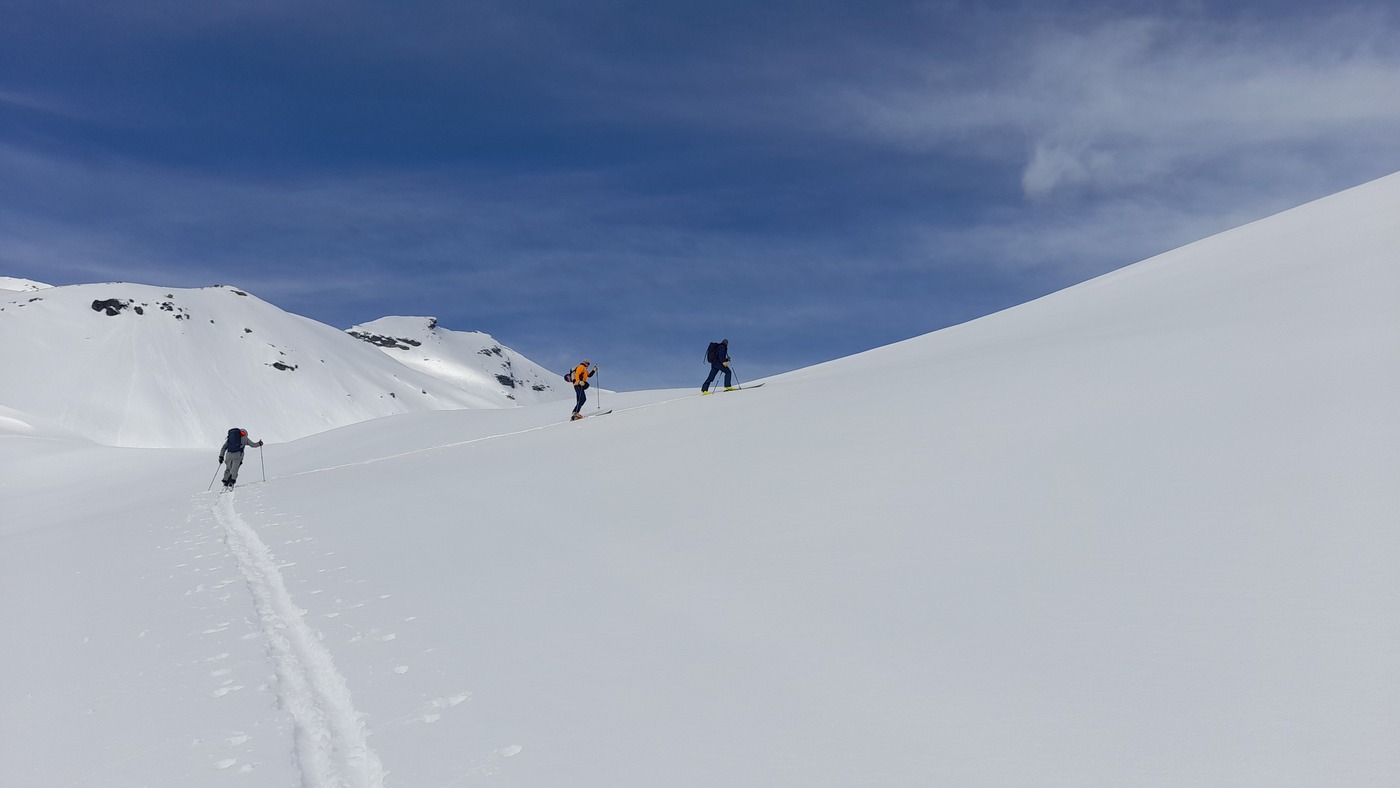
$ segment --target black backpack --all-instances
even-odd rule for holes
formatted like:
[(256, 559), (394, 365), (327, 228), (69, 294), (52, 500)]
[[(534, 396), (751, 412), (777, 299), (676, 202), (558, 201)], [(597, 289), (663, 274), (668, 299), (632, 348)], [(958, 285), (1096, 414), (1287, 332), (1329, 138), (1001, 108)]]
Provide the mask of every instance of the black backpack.
[(242, 430), (239, 428), (230, 428), (224, 448), (224, 452), (243, 452), (242, 435)]
[(715, 364), (720, 363), (724, 360), (722, 356), (724, 351), (721, 343), (715, 342), (711, 342), (707, 349), (705, 359), (706, 363)]

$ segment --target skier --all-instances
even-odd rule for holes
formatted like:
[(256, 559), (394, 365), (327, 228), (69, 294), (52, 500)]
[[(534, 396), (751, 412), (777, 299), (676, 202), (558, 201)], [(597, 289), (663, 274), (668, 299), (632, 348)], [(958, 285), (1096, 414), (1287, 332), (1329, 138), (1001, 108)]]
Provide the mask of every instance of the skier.
[(590, 371), (588, 360), (583, 360), (572, 372), (568, 378), (573, 384), (576, 395), (576, 404), (570, 420), (577, 420), (583, 418), (580, 412), (586, 400), (585, 390), (589, 387), (588, 378), (597, 374), (599, 369), (595, 364)]
[(730, 367), (730, 357), (728, 353), (728, 346), (729, 340), (726, 338), (717, 343), (712, 341), (706, 351), (706, 361), (710, 363), (711, 369), (709, 375), (702, 386), (702, 395), (710, 394), (709, 387), (720, 371), (724, 372), (724, 391), (732, 391), (732, 375)]
[(231, 428), (228, 432), (227, 439), (219, 454), (219, 464), (225, 464), (223, 484), (226, 488), (231, 488), (235, 485), (239, 469), (243, 460), (245, 446), (252, 446), (261, 448), (264, 444), (262, 440), (255, 442), (248, 437), (247, 431), (239, 428)]

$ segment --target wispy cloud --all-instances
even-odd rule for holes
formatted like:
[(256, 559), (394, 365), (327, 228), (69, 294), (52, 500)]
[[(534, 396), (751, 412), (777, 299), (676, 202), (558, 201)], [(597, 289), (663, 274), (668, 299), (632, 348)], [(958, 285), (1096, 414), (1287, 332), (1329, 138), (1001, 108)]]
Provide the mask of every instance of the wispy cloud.
[(32, 111), (73, 120), (91, 120), (91, 114), (61, 97), (0, 89), (0, 111), (21, 110)]
[(1113, 193), (1181, 178), (1212, 180), (1204, 169), (1221, 167), (1240, 174), (1267, 161), (1305, 154), (1321, 168), (1336, 160), (1356, 160), (1358, 150), (1400, 165), (1400, 52), (1386, 11), (1340, 9), (1323, 17), (1239, 20), (1127, 18), (1071, 29), (1054, 26), (1012, 34), (983, 61), (989, 67), (972, 82), (945, 79), (949, 65), (934, 56), (905, 80), (845, 86), (839, 102), (852, 127), (894, 144), (923, 149), (965, 149), (970, 155), (1021, 158), (1021, 182), (1026, 196), (1042, 199), (1067, 190)]

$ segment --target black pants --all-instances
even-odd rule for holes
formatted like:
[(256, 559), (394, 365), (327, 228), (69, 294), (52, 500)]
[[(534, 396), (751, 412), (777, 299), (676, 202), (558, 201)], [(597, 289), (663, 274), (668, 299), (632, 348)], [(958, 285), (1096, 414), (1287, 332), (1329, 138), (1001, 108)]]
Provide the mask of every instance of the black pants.
[(586, 399), (585, 389), (588, 387), (586, 383), (583, 385), (575, 385), (576, 400), (576, 405), (573, 411), (575, 414), (579, 413), (585, 403)]
[(709, 375), (702, 386), (702, 391), (707, 391), (719, 372), (723, 370), (724, 376), (724, 388), (730, 388), (732, 384), (731, 372), (730, 368), (721, 364), (712, 364)]

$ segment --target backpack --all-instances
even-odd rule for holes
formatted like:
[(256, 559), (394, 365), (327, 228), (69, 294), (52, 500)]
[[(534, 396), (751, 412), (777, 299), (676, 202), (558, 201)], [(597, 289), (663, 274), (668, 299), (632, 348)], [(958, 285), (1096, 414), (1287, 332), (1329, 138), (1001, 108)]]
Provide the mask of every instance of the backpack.
[(723, 346), (717, 342), (710, 342), (706, 352), (705, 361), (711, 364), (722, 363)]
[(574, 369), (570, 369), (564, 376), (565, 381), (572, 383), (574, 382)]
[(225, 452), (243, 452), (243, 447), (242, 440), (243, 432), (240, 428), (231, 428), (228, 433), (224, 449)]

